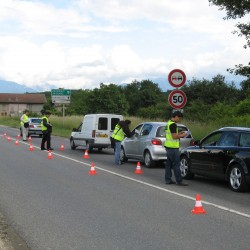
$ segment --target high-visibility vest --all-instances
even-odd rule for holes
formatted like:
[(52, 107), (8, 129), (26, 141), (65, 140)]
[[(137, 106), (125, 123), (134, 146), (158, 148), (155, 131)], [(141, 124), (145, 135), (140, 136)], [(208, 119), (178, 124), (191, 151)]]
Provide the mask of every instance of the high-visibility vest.
[(29, 118), (25, 113), (22, 117), (22, 119), (20, 123), (21, 125), (25, 125), (23, 124), (29, 122)]
[(122, 128), (121, 129), (120, 125), (117, 124), (115, 127), (115, 128), (111, 136), (113, 138), (118, 141), (122, 141), (125, 137), (125, 135)]
[[(167, 122), (166, 129), (166, 140), (164, 144), (165, 147), (170, 148), (179, 148), (180, 144), (179, 139), (173, 139), (170, 129), (170, 125), (174, 123), (172, 120), (170, 120)], [(178, 133), (178, 127), (177, 129), (177, 135)]]
[(47, 123), (49, 123), (49, 121), (47, 117), (45, 116), (42, 117), (41, 125), (41, 129), (42, 131), (46, 131), (48, 129), (46, 128), (48, 127), (44, 126), (43, 121), (43, 119), (46, 119)]

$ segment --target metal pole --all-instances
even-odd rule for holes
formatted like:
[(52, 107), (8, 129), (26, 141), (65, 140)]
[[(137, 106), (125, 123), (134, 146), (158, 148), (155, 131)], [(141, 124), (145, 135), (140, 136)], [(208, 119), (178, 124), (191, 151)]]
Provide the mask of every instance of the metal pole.
[(64, 122), (65, 110), (65, 105), (63, 103), (63, 125), (64, 127)]

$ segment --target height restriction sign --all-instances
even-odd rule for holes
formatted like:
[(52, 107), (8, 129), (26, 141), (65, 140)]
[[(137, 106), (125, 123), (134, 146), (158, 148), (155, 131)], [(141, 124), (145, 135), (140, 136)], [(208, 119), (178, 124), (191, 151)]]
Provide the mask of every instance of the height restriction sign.
[(168, 76), (168, 80), (171, 86), (172, 86), (176, 88), (178, 88), (184, 85), (186, 81), (186, 77), (185, 73), (181, 70), (179, 69), (175, 69), (171, 71)]
[(182, 108), (186, 105), (187, 99), (186, 95), (183, 91), (179, 90), (173, 90), (170, 94), (168, 98), (169, 103), (171, 106), (172, 107), (177, 109), (181, 109)]

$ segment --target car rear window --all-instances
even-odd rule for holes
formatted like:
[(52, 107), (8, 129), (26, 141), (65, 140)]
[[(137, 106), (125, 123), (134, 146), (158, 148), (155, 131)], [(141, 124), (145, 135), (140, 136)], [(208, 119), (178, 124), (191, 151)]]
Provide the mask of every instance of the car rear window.
[(41, 118), (34, 118), (33, 120), (33, 118), (29, 120), (33, 123), (39, 123), (40, 125), (41, 121)]
[[(165, 130), (166, 126), (162, 126), (157, 129), (156, 137), (166, 137), (166, 133)], [(184, 131), (188, 131), (187, 127), (183, 126), (178, 126), (178, 132)], [(191, 135), (189, 135), (189, 138), (191, 138)]]

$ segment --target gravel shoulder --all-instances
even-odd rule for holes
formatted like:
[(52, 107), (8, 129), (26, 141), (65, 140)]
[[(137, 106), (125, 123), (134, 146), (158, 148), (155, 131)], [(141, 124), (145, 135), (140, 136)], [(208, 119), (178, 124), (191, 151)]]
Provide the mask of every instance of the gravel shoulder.
[(0, 250), (27, 250), (29, 249), (26, 243), (15, 231), (11, 226), (10, 227), (1, 213), (0, 214)]

